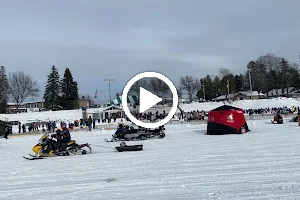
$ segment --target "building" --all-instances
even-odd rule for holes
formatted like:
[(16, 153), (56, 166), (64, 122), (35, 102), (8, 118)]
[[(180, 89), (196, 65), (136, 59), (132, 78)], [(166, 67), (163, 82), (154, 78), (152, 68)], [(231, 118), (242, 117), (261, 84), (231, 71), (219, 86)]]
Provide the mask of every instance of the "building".
[(241, 91), (237, 93), (234, 96), (234, 100), (250, 99), (261, 99), (265, 98), (265, 94), (257, 92), (257, 91)]
[(44, 101), (37, 101), (33, 102), (28, 102), (21, 104), (26, 108), (39, 108), (40, 109), (44, 108)]
[(279, 89), (273, 89), (268, 92), (268, 97), (294, 97), (292, 96), (298, 97), (299, 90), (297, 88), (293, 87), (287, 87), (289, 88)]
[(22, 103), (19, 105), (19, 109), (16, 108), (16, 104), (14, 103), (9, 103), (7, 104), (6, 113), (13, 113), (30, 112), (34, 112), (39, 111), (44, 108), (44, 101), (35, 101), (33, 102), (26, 102)]
[(213, 99), (213, 101), (219, 101), (234, 100), (238, 100), (249, 99), (247, 100), (254, 99), (261, 99), (265, 98), (265, 94), (257, 92), (258, 91), (239, 91), (241, 92), (229, 94), (229, 96), (227, 95), (222, 95), (218, 97)]
[(84, 99), (81, 99), (77, 100), (77, 108), (79, 109), (84, 107), (85, 108), (91, 107), (90, 106), (90, 100)]
[(111, 118), (117, 117), (115, 118), (120, 118), (124, 116), (125, 116), (125, 114), (122, 108), (123, 107), (114, 106), (110, 106), (108, 107), (104, 107), (91, 110), (88, 113), (88, 117), (90, 116), (94, 119), (99, 119), (101, 120)]
[(300, 91), (298, 90), (296, 90), (294, 91), (290, 93), (289, 92), (289, 97), (295, 98), (299, 98), (300, 96)]

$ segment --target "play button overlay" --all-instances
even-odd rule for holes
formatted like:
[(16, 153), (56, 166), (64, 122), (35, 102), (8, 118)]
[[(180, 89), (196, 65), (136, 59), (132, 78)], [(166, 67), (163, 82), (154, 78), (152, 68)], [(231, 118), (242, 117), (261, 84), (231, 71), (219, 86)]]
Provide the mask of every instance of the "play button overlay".
[(144, 112), (158, 103), (162, 101), (163, 100), (159, 97), (155, 95), (141, 87), (140, 88), (140, 113), (142, 113)]
[[(159, 73), (155, 72), (144, 72), (139, 74), (138, 74), (131, 79), (130, 80), (126, 85), (123, 91), (122, 98), (122, 103), (123, 109), (128, 118), (135, 124), (142, 127), (147, 128), (157, 128), (160, 126), (164, 125), (172, 119), (173, 115), (175, 115), (177, 109), (178, 103), (178, 97), (176, 88), (172, 82), (165, 76)], [(146, 123), (136, 119), (131, 113), (127, 103), (127, 96), (129, 91), (133, 84), (143, 78), (157, 78), (161, 80), (167, 84), (170, 89), (172, 93), (173, 98), (173, 102), (171, 110), (165, 118), (155, 123)], [(158, 103), (162, 101), (162, 99), (143, 88), (141, 86), (140, 89), (140, 94), (139, 98), (140, 102), (140, 113), (144, 112)]]

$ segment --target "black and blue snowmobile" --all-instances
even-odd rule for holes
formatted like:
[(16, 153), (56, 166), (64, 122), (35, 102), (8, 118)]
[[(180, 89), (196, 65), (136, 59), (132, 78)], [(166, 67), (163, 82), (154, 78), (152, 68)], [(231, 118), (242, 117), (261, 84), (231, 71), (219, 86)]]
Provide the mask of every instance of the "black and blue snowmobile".
[(119, 126), (116, 132), (112, 136), (111, 140), (106, 139), (104, 140), (108, 142), (123, 141), (142, 140), (144, 140), (152, 138), (164, 138), (165, 136), (165, 130), (164, 126), (161, 126), (155, 129), (149, 129), (137, 126), (131, 125), (133, 126), (127, 126), (129, 125), (124, 126), (123, 124), (119, 124)]

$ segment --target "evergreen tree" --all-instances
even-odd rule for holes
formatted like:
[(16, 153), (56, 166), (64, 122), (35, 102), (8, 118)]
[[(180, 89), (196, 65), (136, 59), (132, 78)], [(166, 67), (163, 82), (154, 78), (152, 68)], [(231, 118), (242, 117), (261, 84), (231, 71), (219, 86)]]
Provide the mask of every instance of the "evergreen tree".
[(221, 89), (220, 82), (220, 78), (218, 76), (215, 76), (214, 80), (213, 78), (213, 91), (214, 95), (213, 93), (214, 98), (215, 98), (221, 95), (221, 92), (220, 87)]
[(8, 80), (6, 75), (6, 71), (4, 66), (1, 66), (0, 71), (0, 113), (4, 113), (6, 112), (7, 102), (9, 98), (8, 97), (8, 93), (9, 87)]
[(243, 79), (241, 78), (244, 78), (238, 75), (235, 75), (235, 91), (237, 92), (241, 91), (243, 84)]
[(60, 77), (58, 72), (55, 66), (53, 65), (50, 73), (48, 76), (47, 82), (45, 86), (45, 90), (44, 97), (43, 97), (45, 101), (45, 107), (51, 109), (55, 108), (60, 102), (59, 103), (60, 87)]
[(205, 94), (204, 96), (205, 88), (202, 87), (204, 86), (205, 87), (204, 83), (205, 85), (205, 81), (202, 77), (199, 81), (200, 82), (198, 90), (196, 94), (196, 96), (200, 102), (201, 99), (204, 99)]
[(61, 105), (64, 109), (72, 109), (76, 108), (76, 104), (78, 99), (78, 85), (76, 81), (74, 81), (70, 70), (71, 69), (67, 68), (66, 69), (64, 73), (64, 76), (61, 82), (61, 90), (62, 94)]
[(222, 96), (223, 95), (227, 95), (228, 91), (228, 87), (227, 86), (229, 82), (229, 92), (230, 94), (233, 93), (237, 92), (235, 90), (235, 78), (233, 74), (230, 74), (225, 76), (221, 79), (220, 83), (221, 89), (220, 87), (221, 91)]
[(288, 72), (289, 68), (289, 65), (287, 60), (283, 58), (280, 63), (281, 64), (279, 72), (279, 79), (280, 87), (282, 91), (282, 94), (284, 94), (284, 90), (286, 89), (288, 93), (289, 81), (289, 76)]
[(205, 95), (205, 100), (209, 100), (211, 101), (214, 97), (214, 90), (213, 81), (210, 75), (206, 75), (205, 79), (204, 77), (204, 82), (202, 86), (203, 86)]

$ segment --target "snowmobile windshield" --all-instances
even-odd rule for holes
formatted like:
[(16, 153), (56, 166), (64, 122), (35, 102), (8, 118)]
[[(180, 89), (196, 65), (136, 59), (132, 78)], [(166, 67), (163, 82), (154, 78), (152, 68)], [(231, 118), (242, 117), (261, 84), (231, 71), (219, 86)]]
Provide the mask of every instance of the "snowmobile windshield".
[(48, 133), (44, 133), (46, 134), (43, 134), (41, 138), (39, 139), (39, 143), (43, 142), (47, 137), (48, 139), (49, 134)]

